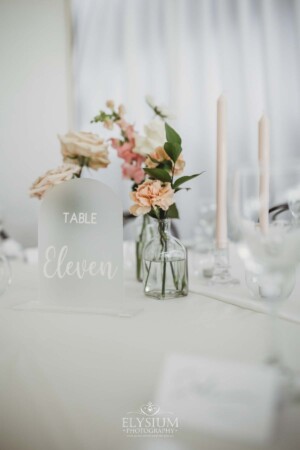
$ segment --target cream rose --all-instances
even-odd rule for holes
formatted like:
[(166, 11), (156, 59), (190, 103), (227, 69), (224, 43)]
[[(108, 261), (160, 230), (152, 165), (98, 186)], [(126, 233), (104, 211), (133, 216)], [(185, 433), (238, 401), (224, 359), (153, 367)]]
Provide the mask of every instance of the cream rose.
[(31, 197), (36, 197), (40, 199), (42, 198), (48, 189), (65, 181), (71, 180), (71, 179), (80, 174), (81, 168), (80, 166), (72, 164), (63, 164), (63, 165), (58, 167), (58, 168), (47, 171), (44, 175), (38, 178), (33, 184), (30, 189), (29, 193)]
[(163, 121), (159, 119), (154, 119), (145, 125), (144, 129), (145, 137), (135, 133), (135, 140), (136, 144), (134, 152), (139, 154), (143, 156), (147, 156), (148, 154), (153, 152), (158, 146), (163, 146), (166, 141), (165, 125)]
[[(170, 158), (167, 154), (163, 147), (157, 147), (154, 152), (150, 153), (151, 158), (155, 159), (156, 161), (161, 162), (166, 160), (170, 160)], [(185, 162), (183, 158), (182, 154), (181, 152), (175, 164), (174, 175), (176, 176), (181, 175), (183, 171), (185, 166)], [(145, 162), (145, 165), (149, 168), (153, 168), (157, 167), (158, 163), (154, 162), (148, 157)]]
[(139, 185), (136, 191), (130, 193), (131, 199), (135, 204), (130, 207), (130, 213), (136, 216), (149, 213), (152, 208), (158, 207), (165, 211), (167, 211), (171, 205), (175, 203), (174, 196), (174, 191), (169, 183), (163, 183), (158, 180), (146, 180), (143, 184)]
[(58, 136), (61, 143), (61, 152), (65, 163), (72, 163), (77, 164), (80, 166), (87, 166), (95, 170), (107, 167), (111, 161), (108, 158), (108, 144), (104, 142), (105, 141), (96, 134), (85, 132), (70, 132), (63, 136)]

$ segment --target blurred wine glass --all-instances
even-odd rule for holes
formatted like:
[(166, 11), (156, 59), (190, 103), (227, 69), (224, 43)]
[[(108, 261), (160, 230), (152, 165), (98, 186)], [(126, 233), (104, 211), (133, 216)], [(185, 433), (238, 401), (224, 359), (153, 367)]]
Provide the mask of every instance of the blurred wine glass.
[[(1, 246), (0, 249), (0, 295), (2, 295), (6, 290), (11, 283), (12, 279), (11, 267), (6, 256), (3, 252)], [(4, 212), (2, 208), (0, 206), (0, 239), (2, 242), (5, 237), (6, 239), (6, 235), (4, 231)]]
[[(283, 370), (283, 368), (277, 346), (276, 325), (276, 319), (278, 315), (278, 309), (282, 302), (288, 298), (293, 290), (295, 283), (295, 271), (300, 259), (300, 227), (298, 226), (300, 214), (300, 169), (296, 164), (285, 167), (266, 169), (260, 167), (242, 168), (236, 171), (232, 181), (230, 198), (232, 202), (229, 209), (230, 213), (231, 238), (237, 243), (238, 253), (244, 263), (246, 271), (246, 284), (255, 297), (267, 302), (271, 318), (272, 332), (271, 341), (272, 345), (268, 361)], [(278, 212), (270, 215), (269, 210)]]
[(195, 227), (194, 228), (194, 235), (191, 258), (193, 273), (196, 276), (202, 277), (210, 279), (213, 275), (214, 263), (215, 263), (214, 250), (215, 224), (215, 204), (211, 199), (206, 199), (200, 202), (198, 211), (199, 211), (198, 219)]

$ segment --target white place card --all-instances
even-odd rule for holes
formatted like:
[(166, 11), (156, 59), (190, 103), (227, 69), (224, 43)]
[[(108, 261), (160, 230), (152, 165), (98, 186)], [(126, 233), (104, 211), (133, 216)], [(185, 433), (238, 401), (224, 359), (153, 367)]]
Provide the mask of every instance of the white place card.
[(189, 429), (208, 432), (218, 438), (226, 438), (250, 441), (261, 444), (267, 442), (272, 435), (279, 390), (279, 377), (272, 367), (213, 360), (199, 357), (173, 355), (167, 359), (158, 390), (156, 402), (165, 410), (171, 411), (178, 417), (179, 427)]
[(97, 180), (85, 179), (75, 179), (56, 186), (47, 192), (41, 204), (39, 222), (39, 274), (40, 286), (39, 301), (40, 305), (50, 306), (55, 309), (59, 308), (85, 310), (103, 309), (109, 311), (119, 309), (123, 296), (123, 240), (122, 207), (119, 199), (110, 188)]

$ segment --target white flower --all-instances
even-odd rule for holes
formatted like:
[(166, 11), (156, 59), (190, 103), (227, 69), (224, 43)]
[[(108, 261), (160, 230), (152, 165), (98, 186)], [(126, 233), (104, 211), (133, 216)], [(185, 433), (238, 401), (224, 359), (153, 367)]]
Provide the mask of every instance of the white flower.
[(61, 143), (61, 152), (65, 163), (77, 164), (80, 166), (84, 165), (98, 171), (99, 168), (105, 168), (110, 164), (110, 160), (108, 158), (108, 145), (102, 138), (95, 134), (87, 132), (73, 132), (71, 131), (63, 136), (58, 136)]
[(153, 97), (148, 95), (146, 98), (145, 97), (147, 103), (150, 107), (155, 113), (155, 114), (159, 116), (163, 119), (170, 119), (175, 118), (175, 115), (169, 111), (169, 109), (164, 105), (157, 105), (154, 100)]
[(146, 156), (154, 151), (158, 147), (162, 147), (166, 141), (165, 125), (163, 121), (158, 118), (151, 120), (148, 124), (144, 126), (144, 130), (145, 136), (140, 135), (135, 133), (135, 141), (136, 145), (134, 149), (134, 152), (143, 156)]

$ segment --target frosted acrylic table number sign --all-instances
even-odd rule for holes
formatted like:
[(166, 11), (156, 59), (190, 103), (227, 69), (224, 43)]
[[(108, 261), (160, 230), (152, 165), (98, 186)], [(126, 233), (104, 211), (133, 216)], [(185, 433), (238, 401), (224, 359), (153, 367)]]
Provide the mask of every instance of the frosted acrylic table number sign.
[(39, 244), (39, 300), (35, 308), (53, 311), (87, 312), (120, 315), (132, 315), (131, 312), (126, 313), (123, 303), (123, 237), (122, 208), (120, 200), (110, 188), (97, 180), (85, 179), (75, 179), (56, 186), (47, 192), (40, 208), (38, 240)]

